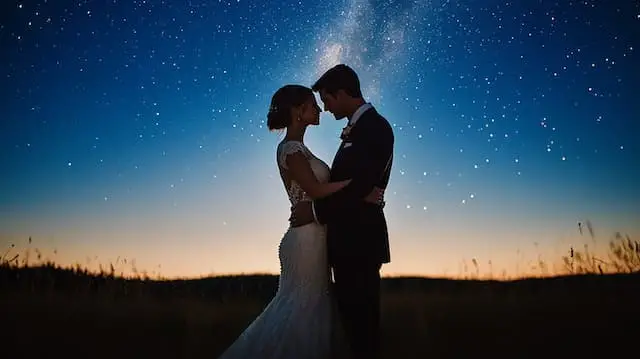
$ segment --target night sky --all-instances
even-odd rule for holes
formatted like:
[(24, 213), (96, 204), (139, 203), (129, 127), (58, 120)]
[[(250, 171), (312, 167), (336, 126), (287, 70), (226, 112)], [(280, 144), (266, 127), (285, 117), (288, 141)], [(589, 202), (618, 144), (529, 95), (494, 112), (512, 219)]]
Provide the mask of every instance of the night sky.
[[(338, 63), (347, 63), (359, 73), (365, 96), (393, 125), (396, 137), (395, 160), (385, 208), (389, 225), (392, 262), (383, 268), (383, 274), (457, 275), (466, 261), (476, 258), (484, 271), (523, 273), (527, 260), (542, 253), (553, 261), (581, 240), (576, 223), (591, 220), (599, 243), (604, 246), (614, 231), (640, 236), (640, 94), (640, 2), (629, 0), (575, 1), (496, 1), (492, 0), (426, 1), (349, 0), (333, 1), (49, 1), (2, 1), (0, 19), (0, 246), (24, 248), (30, 235), (35, 247), (62, 264), (114, 263), (126, 270), (134, 259), (138, 270), (156, 271), (168, 277), (278, 271), (277, 244), (288, 226), (289, 204), (276, 167), (275, 148), (283, 135), (266, 129), (266, 115), (272, 94), (281, 86), (292, 82), (309, 86), (325, 70)], [(321, 158), (331, 164), (344, 123), (323, 112), (320, 126), (307, 130), (306, 144)]]

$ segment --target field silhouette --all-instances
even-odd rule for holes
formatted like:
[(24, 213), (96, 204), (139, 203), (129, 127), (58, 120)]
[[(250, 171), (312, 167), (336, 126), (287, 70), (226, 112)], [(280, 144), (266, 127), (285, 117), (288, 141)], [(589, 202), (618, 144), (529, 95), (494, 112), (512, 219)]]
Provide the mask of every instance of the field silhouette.
[[(585, 249), (581, 251), (571, 248), (564, 260), (569, 273), (556, 276), (512, 280), (478, 279), (445, 279), (412, 277), (382, 278), (382, 339), (383, 358), (461, 358), (485, 356), (491, 358), (538, 358), (542, 356), (579, 358), (606, 358), (636, 356), (640, 319), (640, 243), (617, 233), (610, 244), (608, 258), (597, 258)], [(81, 267), (62, 267), (47, 261), (29, 264), (7, 251), (0, 265), (0, 295), (2, 334), (2, 356), (6, 358), (37, 358), (58, 356), (70, 358), (216, 358), (260, 312), (277, 291), (278, 275), (223, 276), (185, 280), (168, 280), (148, 278), (143, 275), (125, 278), (116, 274), (114, 267), (95, 273)]]

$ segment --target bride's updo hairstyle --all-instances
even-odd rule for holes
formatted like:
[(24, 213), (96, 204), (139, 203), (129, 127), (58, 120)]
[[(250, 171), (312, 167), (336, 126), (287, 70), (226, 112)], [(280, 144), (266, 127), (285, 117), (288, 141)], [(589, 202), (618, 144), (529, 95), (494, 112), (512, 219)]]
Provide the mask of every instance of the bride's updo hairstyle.
[(295, 107), (301, 106), (303, 104), (311, 97), (313, 97), (313, 93), (311, 89), (304, 86), (290, 84), (292, 85), (286, 85), (277, 90), (272, 97), (271, 103), (267, 117), (267, 125), (269, 130), (279, 130), (287, 128), (291, 123), (291, 110)]

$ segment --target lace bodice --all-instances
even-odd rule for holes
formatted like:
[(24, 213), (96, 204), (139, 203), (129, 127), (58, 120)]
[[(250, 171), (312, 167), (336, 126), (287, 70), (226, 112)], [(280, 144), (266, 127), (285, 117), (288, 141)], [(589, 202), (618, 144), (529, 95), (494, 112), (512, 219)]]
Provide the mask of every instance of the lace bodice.
[[(277, 158), (278, 166), (286, 171), (288, 168), (286, 162), (286, 156), (298, 152), (302, 152), (309, 162), (312, 170), (317, 180), (323, 183), (329, 181), (330, 175), (330, 168), (326, 163), (319, 159), (302, 143), (298, 141), (283, 141), (278, 145), (277, 152)], [(291, 183), (287, 191), (289, 199), (292, 205), (294, 205), (301, 201), (310, 201), (311, 199), (304, 191), (297, 182), (291, 180)]]

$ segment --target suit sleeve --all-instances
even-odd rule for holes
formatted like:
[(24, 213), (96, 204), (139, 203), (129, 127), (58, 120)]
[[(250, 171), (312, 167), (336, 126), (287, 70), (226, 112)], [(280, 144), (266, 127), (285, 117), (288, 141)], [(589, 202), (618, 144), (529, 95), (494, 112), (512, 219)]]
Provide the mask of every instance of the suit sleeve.
[(393, 152), (394, 137), (391, 129), (385, 121), (376, 121), (376, 125), (368, 127), (366, 131), (361, 134), (353, 146), (354, 156), (354, 162), (350, 178), (352, 181), (344, 188), (324, 198), (316, 199), (313, 203), (313, 212), (317, 222), (324, 224), (336, 218), (345, 216), (349, 210), (349, 204), (361, 202), (365, 196), (369, 194), (381, 177)]

